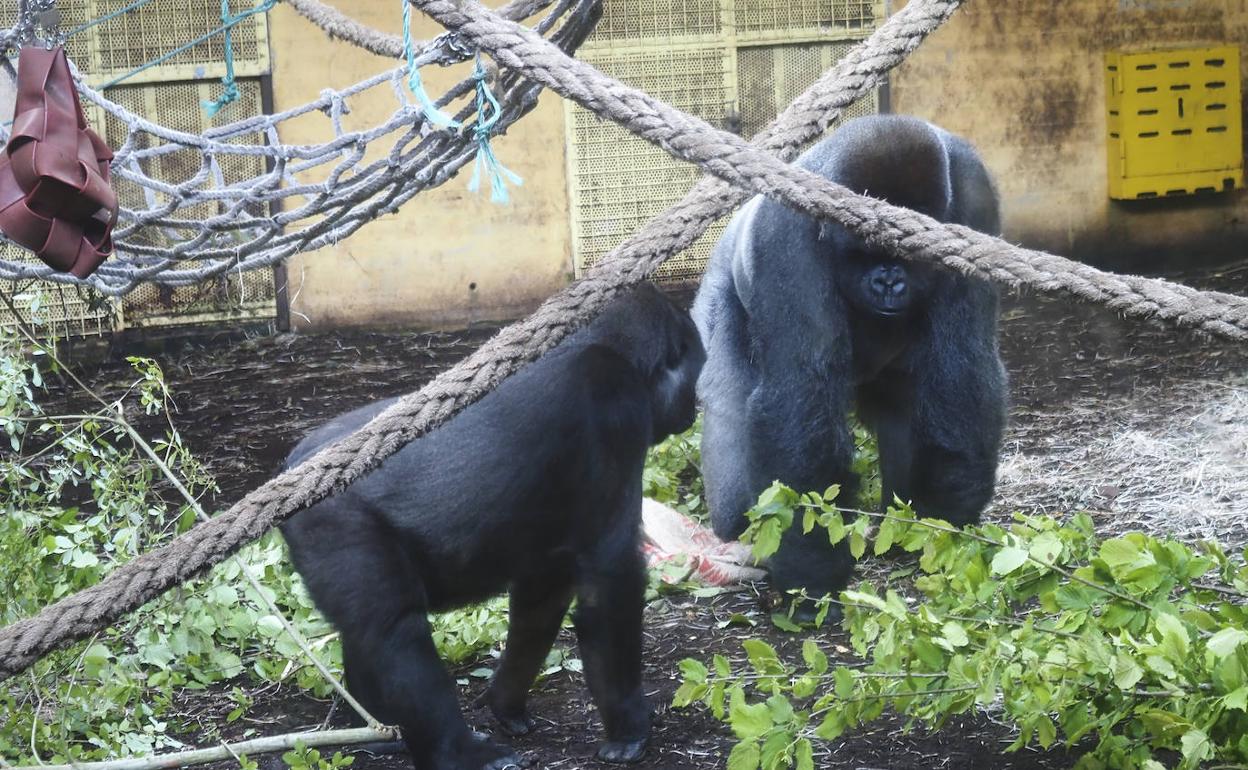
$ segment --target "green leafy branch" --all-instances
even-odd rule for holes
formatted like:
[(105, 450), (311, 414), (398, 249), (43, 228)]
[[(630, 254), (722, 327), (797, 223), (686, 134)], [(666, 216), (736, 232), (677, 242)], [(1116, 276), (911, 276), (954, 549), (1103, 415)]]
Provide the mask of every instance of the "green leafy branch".
[(833, 740), (890, 709), (908, 718), (906, 725), (937, 729), (951, 717), (978, 708), (998, 708), (1019, 730), (1010, 751), (1033, 744), (1046, 748), (1062, 743), (1083, 752), (1077, 768), (1162, 768), (1161, 759), (1176, 757), (1179, 768), (1194, 768), (1207, 759), (1242, 768), (1248, 761), (1248, 578), (1243, 554), (1233, 560), (1218, 543), (1185, 544), (1137, 533), (1101, 540), (1085, 513), (1063, 522), (1047, 517), (1017, 515), (1008, 528), (992, 524), (960, 529), (936, 519), (920, 519), (900, 503), (884, 513), (836, 509), (837, 490), (800, 494), (777, 483), (759, 497), (747, 534), (759, 559), (774, 553), (785, 530), (800, 518), (804, 533), (822, 526), (833, 544), (845, 541), (856, 558), (866, 554), (869, 519), (879, 521), (871, 551), (879, 556), (895, 548), (918, 555), (918, 570), (897, 570), (879, 586), (864, 584), (820, 603), (844, 609), (844, 626), (859, 662), (832, 666), (814, 636), (803, 641), (801, 663), (784, 661), (762, 640), (745, 641), (747, 665), (737, 670), (720, 655), (709, 666), (693, 660), (684, 661), (675, 706), (702, 703), (732, 728), (739, 741), (729, 758), (730, 770), (813, 766), (806, 746)]

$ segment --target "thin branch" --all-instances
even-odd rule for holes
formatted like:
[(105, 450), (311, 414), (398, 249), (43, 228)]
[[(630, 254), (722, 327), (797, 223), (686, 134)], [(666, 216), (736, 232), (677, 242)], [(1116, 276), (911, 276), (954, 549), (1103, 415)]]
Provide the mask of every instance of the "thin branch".
[(231, 744), (152, 756), (58, 765), (17, 766), (10, 770), (160, 770), (230, 760), (237, 755), (251, 755), (276, 752), (295, 748), (298, 743), (308, 747), (358, 744), (394, 740), (391, 734), (366, 727), (357, 728), (296, 733), (265, 737)]
[[(1002, 542), (949, 525), (942, 525), (922, 519), (899, 516), (893, 514), (838, 507), (839, 511), (886, 520), (891, 520), (927, 528), (936, 531), (962, 536), (986, 544), (1001, 548), (1014, 547)], [(1053, 571), (1069, 580), (1080, 583), (1146, 610), (1152, 610), (1151, 606), (1136, 598), (1118, 591), (1112, 588), (1078, 576), (1062, 567), (1039, 559), (1027, 552), (1025, 556), (1028, 560)], [(796, 506), (822, 512), (821, 507), (809, 503), (799, 502)]]

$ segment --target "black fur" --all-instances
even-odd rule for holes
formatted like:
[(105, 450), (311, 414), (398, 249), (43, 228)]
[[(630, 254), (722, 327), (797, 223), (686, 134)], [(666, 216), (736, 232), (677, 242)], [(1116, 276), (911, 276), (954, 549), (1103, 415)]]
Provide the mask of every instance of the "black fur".
[[(852, 408), (878, 434), (885, 504), (896, 494), (923, 513), (961, 524), (975, 522), (992, 494), (1006, 410), (1006, 385), (996, 341), (997, 295), (992, 285), (919, 262), (901, 262), (871, 249), (839, 225), (818, 223), (772, 200), (757, 197), (736, 214), (716, 247), (692, 311), (709, 355), (698, 385), (705, 412), (702, 454), (707, 496), (715, 530), (723, 538), (737, 538), (746, 526), (744, 514), (764, 488), (777, 479), (801, 491), (821, 491), (835, 482), (842, 486), (842, 500), (853, 501), (857, 480), (850, 469), (853, 447), (846, 416)], [(994, 235), (1000, 230), (997, 196), (985, 167), (967, 142), (923, 121), (902, 116), (874, 116), (848, 122), (797, 160), (799, 165), (859, 192)], [(794, 526), (769, 564), (773, 581), (780, 588), (806, 587), (816, 594), (843, 589), (853, 570), (847, 546), (830, 547), (822, 529), (804, 537)]]
[[(510, 752), (469, 731), (457, 707), (455, 685), (436, 656), (426, 615), (510, 591), (508, 644), (485, 697), (506, 732), (517, 735), (532, 729), (525, 701), (574, 595), (579, 599), (574, 620), (589, 686), (608, 735), (598, 755), (610, 761), (634, 761), (643, 754), (651, 716), (641, 683), (641, 622), (645, 577), (639, 549), (641, 475), (647, 446), (690, 426), (695, 414), (695, 381), (705, 357), (692, 320), (649, 284), (613, 303), (598, 319), (438, 429), (408, 445), (350, 488), (294, 516), (282, 528), (296, 565), (317, 605), (341, 633), (348, 688), (378, 719), (400, 726), (417, 768), (443, 770), (496, 769), (515, 761)], [(392, 402), (387, 400), (344, 415), (314, 431), (293, 450), (286, 464), (292, 466), (368, 421)]]

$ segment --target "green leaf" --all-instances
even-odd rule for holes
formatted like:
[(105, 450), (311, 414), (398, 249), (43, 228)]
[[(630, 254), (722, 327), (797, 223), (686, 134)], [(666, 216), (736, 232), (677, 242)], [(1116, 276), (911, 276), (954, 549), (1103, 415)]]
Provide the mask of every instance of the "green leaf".
[(954, 621), (947, 621), (942, 627), (942, 633), (945, 639), (955, 648), (966, 646), (969, 642), (969, 638), (963, 626)]
[(1049, 531), (1041, 534), (1033, 540), (1028, 550), (1031, 557), (1038, 560), (1047, 565), (1053, 564), (1062, 553), (1063, 547), (1059, 535), (1055, 532)]
[(873, 551), (874, 555), (879, 556), (887, 553), (894, 543), (900, 525), (895, 521), (891, 519), (886, 519), (881, 523), (877, 532), (873, 546)]
[(784, 667), (780, 662), (775, 649), (765, 641), (758, 639), (748, 639), (743, 641), (742, 645), (752, 666), (757, 673), (765, 675), (784, 672)]
[(768, 698), (766, 704), (771, 716), (773, 723), (780, 725), (787, 724), (793, 719), (794, 713), (792, 705), (787, 698), (781, 695), (777, 694)]
[(840, 710), (834, 710), (828, 712), (824, 719), (816, 730), (816, 735), (823, 740), (828, 741), (833, 741), (840, 737), (844, 732), (847, 726), (845, 715)]
[(843, 599), (848, 603), (865, 605), (883, 612), (887, 608), (884, 599), (864, 592), (850, 590), (843, 591)]
[(706, 693), (708, 688), (705, 684), (701, 684), (690, 682), (684, 682), (678, 688), (673, 697), (672, 707), (677, 708), (684, 708), (701, 699)]
[(1115, 569), (1130, 565), (1143, 555), (1143, 549), (1137, 544), (1124, 538), (1113, 538), (1102, 543), (1099, 553), (1100, 557), (1111, 569)]
[(795, 747), (795, 770), (814, 770), (813, 751), (813, 747), (810, 741), (805, 738), (800, 738)]
[(766, 704), (749, 704), (745, 702), (743, 689), (739, 686), (732, 689), (729, 700), (729, 723), (735, 735), (743, 741), (751, 741), (758, 738), (770, 730), (772, 723), (769, 710)]
[(992, 560), (990, 568), (992, 573), (996, 575), (1007, 575), (1021, 567), (1028, 559), (1028, 551), (1012, 546), (1000, 548)]
[(802, 653), (804, 661), (812, 673), (816, 675), (821, 675), (827, 671), (828, 667), (828, 659), (826, 654), (822, 651), (814, 640), (809, 638), (803, 641)]
[(1181, 750), (1185, 760), (1193, 764), (1211, 757), (1213, 753), (1213, 748), (1207, 735), (1199, 729), (1191, 729), (1181, 737)]
[(1162, 612), (1155, 615), (1155, 626), (1162, 636), (1161, 644), (1162, 650), (1172, 662), (1181, 663), (1185, 661), (1190, 647), (1190, 638), (1186, 628), (1179, 618), (1171, 614)]
[(713, 657), (713, 666), (718, 677), (729, 677), (731, 674), (731, 668), (728, 660), (723, 654), (715, 654)]
[(763, 520), (754, 535), (752, 554), (758, 560), (765, 560), (774, 554), (778, 549), (781, 541), (782, 529), (779, 521), (770, 517)]
[(844, 667), (838, 667), (834, 672), (834, 680), (835, 682), (834, 691), (837, 697), (842, 699), (846, 699), (852, 696), (856, 679), (853, 673), (848, 669)]
[(780, 630), (792, 633), (800, 632), (802, 630), (801, 626), (793, 622), (786, 613), (778, 612), (774, 612), (771, 616), (771, 620), (774, 626)]
[(727, 770), (758, 770), (760, 763), (760, 750), (756, 741), (751, 740), (737, 743), (730, 752), (727, 762)]
[(761, 765), (764, 770), (785, 770), (789, 767), (788, 756), (788, 751), (791, 741), (791, 736), (784, 730), (774, 732), (764, 741), (761, 751)]
[(1236, 709), (1242, 711), (1248, 712), (1248, 686), (1242, 686), (1222, 698), (1223, 706), (1228, 709)]
[(1143, 676), (1143, 670), (1130, 656), (1123, 654), (1118, 654), (1115, 659), (1113, 674), (1115, 685), (1125, 691), (1133, 689)]
[(827, 530), (830, 543), (834, 545), (840, 543), (844, 538), (846, 533), (846, 529), (842, 515), (838, 512), (833, 512), (820, 516), (820, 522)]
[(1219, 661), (1234, 653), (1236, 649), (1248, 639), (1248, 633), (1239, 628), (1229, 627), (1219, 631), (1209, 638), (1206, 645), (1207, 648)]
[(851, 554), (855, 560), (861, 559), (866, 550), (866, 542), (865, 538), (856, 527), (850, 530), (850, 550)]
[(691, 658), (687, 658), (679, 662), (678, 667), (682, 675), (687, 682), (699, 684), (706, 683), (708, 676), (708, 668), (701, 662)]

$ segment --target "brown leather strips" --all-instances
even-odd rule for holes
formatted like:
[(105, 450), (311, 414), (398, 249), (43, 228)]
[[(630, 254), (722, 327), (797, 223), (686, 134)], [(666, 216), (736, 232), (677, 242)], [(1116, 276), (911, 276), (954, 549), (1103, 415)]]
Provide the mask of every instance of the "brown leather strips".
[(100, 137), (86, 123), (63, 48), (26, 47), (20, 53), (17, 92), (11, 137), (0, 157), (0, 232), (30, 250), (51, 267), (85, 279), (112, 253), (111, 231), (117, 219), (118, 200), (109, 183), (109, 162), (114, 155)]

